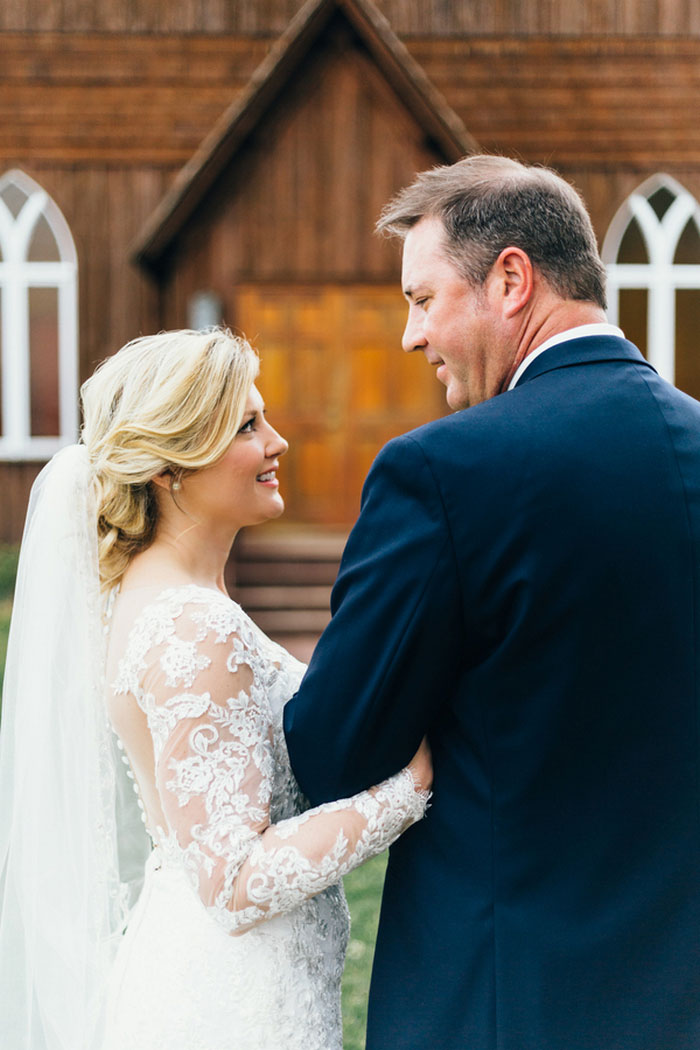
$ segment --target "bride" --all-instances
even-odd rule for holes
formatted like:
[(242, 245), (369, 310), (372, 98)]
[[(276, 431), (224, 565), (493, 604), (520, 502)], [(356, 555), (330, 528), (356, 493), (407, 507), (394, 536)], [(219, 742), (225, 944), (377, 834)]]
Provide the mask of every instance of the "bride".
[(16, 1050), (341, 1050), (339, 987), (349, 923), (340, 879), (423, 816), (432, 773), (425, 743), (406, 770), (352, 798), (308, 810), (290, 771), (281, 725), (283, 705), (297, 688), (305, 667), (262, 633), (225, 591), (222, 572), (236, 531), (282, 514), (277, 470), (287, 444), (268, 422), (256, 384), (257, 356), (245, 341), (219, 329), (206, 332), (173, 332), (136, 340), (103, 363), (82, 389), (84, 424), (81, 445), (62, 450), (42, 472), (32, 494), (21, 555), (7, 662), (0, 758), (0, 950), (3, 1046)]

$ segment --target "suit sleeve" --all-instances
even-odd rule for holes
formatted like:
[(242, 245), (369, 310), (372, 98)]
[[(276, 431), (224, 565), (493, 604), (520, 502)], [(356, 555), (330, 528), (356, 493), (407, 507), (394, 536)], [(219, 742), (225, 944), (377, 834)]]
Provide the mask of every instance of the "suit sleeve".
[(361, 515), (349, 538), (331, 600), (332, 618), (315, 651), (299, 690), (285, 708), (285, 729), (292, 767), (301, 787), (313, 804), (348, 796), (385, 779), (408, 763), (439, 713), (459, 674), (463, 632), (456, 564), (443, 501), (428, 460), (415, 438), (403, 437), (389, 443), (375, 461), (364, 488)]

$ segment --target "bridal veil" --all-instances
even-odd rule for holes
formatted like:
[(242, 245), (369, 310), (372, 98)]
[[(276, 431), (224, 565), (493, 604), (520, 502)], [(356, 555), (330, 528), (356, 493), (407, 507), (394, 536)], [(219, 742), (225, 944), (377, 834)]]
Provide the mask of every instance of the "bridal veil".
[(4, 1045), (15, 1050), (99, 1050), (104, 983), (149, 844), (106, 717), (104, 701), (104, 638), (98, 570), (96, 504), (88, 452), (81, 444), (60, 451), (39, 475), (31, 494), (20, 557), (6, 665), (0, 743), (0, 1021)]

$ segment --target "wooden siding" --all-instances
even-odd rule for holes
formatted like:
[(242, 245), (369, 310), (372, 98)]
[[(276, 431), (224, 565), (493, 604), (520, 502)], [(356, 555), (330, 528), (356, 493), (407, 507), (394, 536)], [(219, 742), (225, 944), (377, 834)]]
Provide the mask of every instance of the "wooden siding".
[[(508, 33), (519, 36), (589, 34), (602, 36), (633, 34), (676, 36), (700, 35), (700, 6), (693, 0), (453, 0), (377, 0), (376, 4), (399, 35), (480, 36)], [(221, 33), (279, 35), (302, 4), (299, 0), (121, 0), (4, 0), (0, 8), (0, 30), (41, 30), (152, 33)]]
[(94, 34), (21, 33), (0, 35), (0, 158), (20, 154), (48, 162), (89, 164), (102, 163), (178, 167), (185, 163), (234, 96), (241, 92), (268, 49), (270, 42), (216, 37), (155, 37), (142, 35)]
[(0, 483), (2, 487), (2, 497), (0, 501), (0, 543), (16, 543), (21, 539), (31, 486), (44, 463), (23, 462), (21, 463), (0, 463)]
[(426, 140), (425, 131), (404, 106), (347, 24), (332, 24), (235, 158), (181, 231), (165, 261), (163, 323), (185, 324), (188, 301), (194, 292), (211, 288), (224, 304), (224, 321), (242, 330), (259, 348), (262, 359), (261, 386), (271, 418), (293, 445), (281, 467), (291, 522), (349, 526), (358, 513), (362, 482), (375, 455), (388, 438), (438, 416), (445, 408), (443, 391), (420, 358), (403, 356), (399, 343), (406, 315), (398, 278), (399, 253), (394, 243), (373, 236), (373, 223), (386, 200), (418, 171), (444, 159)]
[(78, 255), (79, 299), (80, 374), (82, 380), (92, 372), (96, 363), (142, 331), (152, 329), (157, 323), (157, 305), (156, 290), (149, 278), (130, 263), (127, 247), (164, 192), (172, 172), (132, 168), (121, 169), (58, 167), (28, 163), (19, 155), (7, 165), (20, 167), (46, 190), (61, 210), (71, 229)]
[[(596, 38), (499, 38), (407, 39), (409, 51), (482, 147), (560, 166), (608, 169), (621, 166), (647, 173), (700, 163), (700, 122), (695, 119), (700, 88), (700, 39)], [(242, 92), (250, 76), (269, 49), (270, 40), (195, 35), (175, 37), (120, 34), (7, 33), (1, 36), (0, 95), (0, 165), (33, 163), (157, 167), (171, 171), (186, 163), (228, 105)]]
[(23, 164), (23, 169), (51, 195), (69, 223), (77, 249), (79, 273), (80, 378), (86, 378), (98, 362), (125, 342), (156, 323), (156, 305), (155, 290), (146, 276), (133, 267), (128, 258), (128, 246), (136, 232), (165, 190), (168, 175), (157, 170), (51, 167)]
[(373, 236), (373, 227), (382, 206), (395, 191), (413, 178), (414, 173), (441, 161), (416, 124), (347, 29), (339, 26), (322, 49), (310, 56), (299, 76), (289, 85), (281, 102), (257, 130), (219, 181), (178, 240), (171, 266), (175, 275), (164, 315), (184, 322), (188, 297), (200, 288), (212, 288), (228, 305), (232, 286), (241, 281), (395, 281), (399, 262), (394, 244)]
[(695, 119), (700, 95), (700, 40), (651, 40), (637, 37), (606, 39), (506, 39), (408, 42), (410, 51), (484, 149), (518, 155), (530, 161), (542, 161), (558, 166), (582, 166), (607, 170), (620, 166), (652, 170), (700, 164), (700, 123)]
[[(253, 316), (241, 317), (235, 290), (243, 280), (259, 289), (302, 282), (342, 286), (398, 284), (398, 249), (372, 236), (372, 227), (384, 200), (418, 170), (440, 161), (363, 51), (342, 45), (310, 60), (299, 80), (222, 179), (180, 241), (170, 281), (161, 300), (151, 278), (131, 263), (128, 250), (174, 179), (226, 108), (245, 91), (248, 80), (302, 4), (298, 0), (4, 0), (0, 7), (0, 173), (14, 166), (26, 171), (56, 200), (72, 230), (79, 256), (80, 378), (85, 378), (99, 360), (139, 333), (186, 323), (190, 293), (208, 287), (222, 295), (228, 320), (255, 324)], [(377, 6), (481, 147), (551, 164), (580, 187), (601, 240), (621, 202), (651, 173), (666, 169), (700, 200), (700, 123), (696, 118), (700, 84), (700, 3), (683, 0), (378, 0)], [(36, 463), (0, 465), (0, 539), (17, 539)], [(697, 397), (700, 374), (687, 350), (678, 380)]]
[[(62, 211), (71, 229), (78, 253), (79, 303), (79, 347), (81, 380), (86, 379), (100, 360), (140, 333), (158, 330), (157, 290), (148, 277), (129, 261), (128, 246), (165, 191), (171, 172), (133, 168), (122, 169), (58, 167), (31, 164), (19, 155), (7, 167), (19, 166), (49, 193)], [(1, 463), (0, 468), (0, 542), (16, 542), (20, 536), (30, 486), (41, 465)]]

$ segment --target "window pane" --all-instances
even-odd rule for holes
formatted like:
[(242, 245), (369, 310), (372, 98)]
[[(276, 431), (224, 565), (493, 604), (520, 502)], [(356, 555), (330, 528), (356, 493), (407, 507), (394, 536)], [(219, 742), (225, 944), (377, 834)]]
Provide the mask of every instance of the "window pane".
[(2, 191), (1, 195), (4, 202), (15, 219), (18, 216), (27, 199), (27, 194), (13, 183), (9, 183)]
[(646, 246), (641, 230), (636, 219), (633, 219), (628, 226), (620, 244), (618, 255), (618, 262), (625, 263), (643, 264), (649, 262)]
[(674, 264), (696, 264), (700, 263), (700, 235), (696, 224), (691, 218), (686, 225), (678, 243), (674, 259)]
[(27, 257), (29, 261), (60, 261), (60, 255), (55, 237), (45, 216), (41, 214), (35, 224), (30, 243)]
[(58, 386), (58, 290), (54, 288), (29, 288), (30, 381), (30, 423), (32, 436), (59, 436)]
[(647, 289), (621, 289), (619, 295), (619, 325), (628, 340), (634, 343), (645, 356), (647, 355), (647, 326), (648, 294)]
[(657, 216), (660, 221), (676, 198), (672, 192), (663, 186), (648, 198), (650, 204)]
[(698, 332), (700, 328), (700, 289), (682, 289), (676, 291), (676, 386), (696, 398), (700, 398), (700, 345), (698, 341)]

